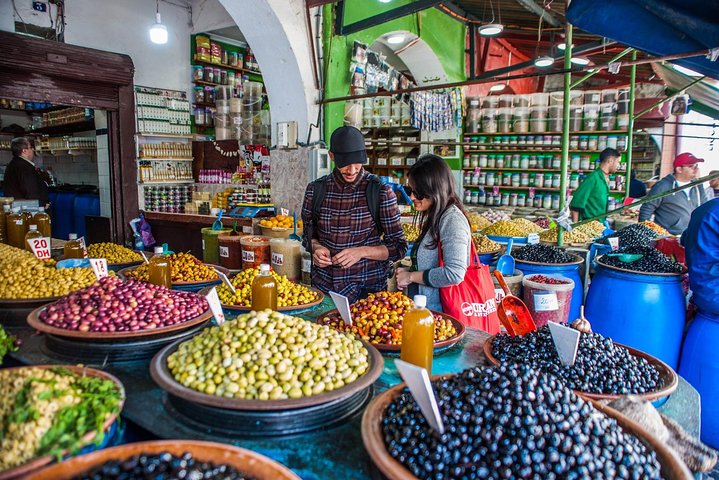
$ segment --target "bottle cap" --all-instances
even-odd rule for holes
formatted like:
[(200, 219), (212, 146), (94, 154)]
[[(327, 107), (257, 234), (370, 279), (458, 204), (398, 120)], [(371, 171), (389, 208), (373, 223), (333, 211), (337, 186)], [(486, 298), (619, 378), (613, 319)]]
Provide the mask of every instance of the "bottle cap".
[(155, 246), (153, 250), (155, 254), (163, 254), (164, 250), (162, 246)]
[(37, 231), (37, 225), (36, 225), (32, 224), (34, 225), (29, 225), (29, 231)]
[(77, 233), (70, 233), (68, 238), (70, 239), (68, 240), (76, 240), (78, 238)]
[(412, 298), (416, 308), (425, 308), (427, 303), (426, 296), (424, 295), (416, 295)]
[(260, 267), (260, 272), (263, 273), (269, 273), (270, 271), (270, 265), (268, 264), (261, 264)]

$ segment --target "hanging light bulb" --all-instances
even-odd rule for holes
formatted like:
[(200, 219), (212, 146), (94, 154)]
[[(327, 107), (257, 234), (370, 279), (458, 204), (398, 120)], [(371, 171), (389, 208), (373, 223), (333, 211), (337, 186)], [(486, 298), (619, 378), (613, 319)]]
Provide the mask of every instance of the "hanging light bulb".
[[(566, 44), (565, 42), (561, 42), (563, 43), (558, 44), (557, 48), (560, 50), (565, 50), (566, 48)], [(574, 44), (572, 44), (572, 47), (574, 47)]]
[(161, 17), (159, 11), (159, 0), (157, 0), (156, 23), (151, 27), (149, 32), (151, 41), (156, 44), (166, 44), (168, 40), (168, 32), (166, 26), (161, 23)]
[(537, 58), (536, 58), (534, 62), (534, 65), (541, 68), (551, 66), (554, 62), (555, 61), (553, 57), (549, 56), (541, 56)]
[(480, 35), (486, 36), (490, 36), (497, 35), (503, 31), (503, 25), (496, 23), (489, 24), (483, 25), (478, 29)]
[(584, 66), (589, 64), (590, 60), (584, 57), (572, 57), (571, 59), (571, 63), (578, 65)]
[(490, 92), (497, 92), (501, 91), (505, 89), (505, 84), (503, 83), (499, 83), (501, 84), (496, 84), (491, 86), (490, 88)]
[(404, 42), (405, 38), (404, 34), (398, 33), (399, 34), (394, 34), (387, 37), (386, 40), (388, 44), (392, 44), (395, 45), (400, 44)]

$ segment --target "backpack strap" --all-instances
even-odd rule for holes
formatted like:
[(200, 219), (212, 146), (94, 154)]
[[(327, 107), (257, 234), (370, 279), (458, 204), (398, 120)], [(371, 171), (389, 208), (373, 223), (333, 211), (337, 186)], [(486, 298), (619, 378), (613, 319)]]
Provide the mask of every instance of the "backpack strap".
[(380, 222), (379, 208), (381, 191), (383, 184), (379, 177), (373, 174), (368, 174), (368, 184), (366, 192), (368, 207), (373, 220), (380, 234), (383, 232), (381, 223)]
[(326, 181), (327, 176), (323, 176), (313, 182), (313, 191), (312, 214), (311, 216), (313, 225), (317, 225), (320, 216), (320, 212), (321, 206), (325, 196), (326, 190), (325, 179)]

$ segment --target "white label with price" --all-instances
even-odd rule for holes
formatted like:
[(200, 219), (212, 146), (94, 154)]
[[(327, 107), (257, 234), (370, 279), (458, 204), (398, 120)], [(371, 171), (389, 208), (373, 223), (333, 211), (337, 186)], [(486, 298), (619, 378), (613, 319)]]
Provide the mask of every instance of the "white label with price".
[(495, 300), (497, 304), (501, 303), (502, 300), (505, 296), (504, 290), (501, 288), (495, 288)]
[(284, 265), (284, 255), (279, 253), (274, 253), (273, 251), (272, 255), (271, 262), (273, 265), (282, 266)]
[(534, 294), (534, 310), (538, 312), (541, 311), (555, 311), (559, 309), (558, 299), (555, 293), (551, 292), (552, 293), (542, 293)]
[(538, 244), (540, 240), (540, 238), (538, 234), (536, 233), (530, 233), (527, 238), (527, 242), (529, 245)]
[(282, 215), (287, 216), (289, 216), (289, 210), (285, 208), (281, 208), (280, 210)]
[(108, 274), (107, 260), (103, 258), (97, 259), (89, 259), (92, 268), (98, 280), (102, 278), (107, 276)]
[(228, 258), (229, 256), (229, 247), (225, 246), (219, 246), (219, 256), (224, 258)]
[(33, 253), (38, 259), (42, 260), (51, 259), (51, 239), (48, 237), (40, 237), (28, 241)]
[(311, 272), (312, 262), (312, 260), (310, 259), (302, 259), (302, 266), (301, 268), (303, 272)]
[(255, 252), (242, 250), (242, 260), (246, 262), (253, 262), (255, 261), (255, 257), (254, 253)]
[(222, 310), (222, 306), (218, 295), (215, 287), (213, 287), (206, 297), (214, 317), (218, 325), (222, 325), (225, 320), (225, 316)]
[(243, 226), (243, 233), (250, 234), (254, 233), (253, 232), (253, 230), (251, 226)]

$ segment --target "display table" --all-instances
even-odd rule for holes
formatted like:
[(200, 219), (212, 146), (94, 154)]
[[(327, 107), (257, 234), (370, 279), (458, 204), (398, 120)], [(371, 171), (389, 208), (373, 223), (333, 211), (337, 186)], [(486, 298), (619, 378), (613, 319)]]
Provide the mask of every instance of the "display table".
[[(138, 362), (112, 366), (93, 365), (116, 375), (124, 384), (127, 394), (127, 399), (122, 414), (123, 418), (141, 427), (156, 437), (164, 439), (196, 439), (228, 443), (256, 451), (282, 463), (290, 468), (305, 480), (332, 478), (343, 479), (366, 479), (377, 475), (363, 446), (361, 436), (361, 414), (356, 414), (348, 421), (317, 431), (292, 436), (235, 438), (211, 429), (194, 426), (181, 420), (166, 408), (164, 392), (150, 378), (147, 363)], [(482, 348), (489, 335), (481, 330), (467, 329), (465, 337), (461, 342), (436, 357), (433, 364), (433, 374), (455, 373), (474, 365), (489, 365)], [(677, 390), (660, 409), (683, 426), (691, 435), (698, 435), (700, 418), (699, 395), (689, 384), (681, 378)], [(28, 328), (10, 328), (9, 332), (23, 340), (20, 351), (11, 354), (14, 359), (23, 364), (66, 363), (60, 359), (48, 356), (40, 335)], [(401, 382), (392, 357), (385, 356), (384, 371), (374, 385), (375, 394)], [(313, 319), (335, 306), (327, 298), (318, 308), (302, 313), (302, 318)]]

